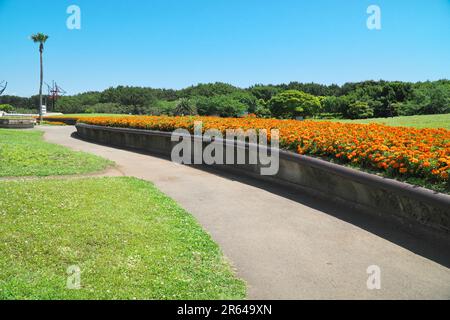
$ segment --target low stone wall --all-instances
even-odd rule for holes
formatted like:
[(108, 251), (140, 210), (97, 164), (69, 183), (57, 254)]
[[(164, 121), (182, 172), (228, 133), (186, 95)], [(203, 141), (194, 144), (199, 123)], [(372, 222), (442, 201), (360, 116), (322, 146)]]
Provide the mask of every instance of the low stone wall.
[(17, 118), (19, 119), (5, 118), (0, 118), (0, 128), (21, 129), (26, 129), (33, 128), (36, 122), (36, 120), (31, 118), (29, 119), (23, 119)]
[[(229, 171), (236, 174), (250, 176), (257, 179), (268, 181), (285, 186), (298, 189), (311, 195), (347, 205), (360, 211), (399, 222), (409, 227), (416, 227), (428, 230), (438, 230), (447, 237), (450, 233), (450, 196), (390, 179), (345, 167), (322, 160), (285, 151), (280, 151), (280, 165), (278, 174), (271, 176), (260, 176), (261, 165), (215, 165), (217, 169)], [(117, 128), (97, 126), (78, 123), (76, 126), (78, 134), (81, 138), (103, 144), (146, 151), (166, 156), (170, 156), (173, 146), (179, 142), (171, 142), (171, 133), (155, 131), (123, 128)], [(245, 148), (248, 156), (249, 144), (241, 145), (233, 141), (224, 140), (224, 144), (233, 145), (234, 148)]]

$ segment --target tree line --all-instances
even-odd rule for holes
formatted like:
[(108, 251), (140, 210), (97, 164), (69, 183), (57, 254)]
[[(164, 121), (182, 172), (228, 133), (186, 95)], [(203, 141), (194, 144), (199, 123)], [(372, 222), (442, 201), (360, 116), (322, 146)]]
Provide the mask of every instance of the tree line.
[[(70, 96), (60, 97), (53, 111), (66, 113), (109, 113), (163, 115), (212, 115), (228, 117), (236, 117), (248, 114), (254, 114), (260, 117), (293, 118), (346, 118), (353, 119), (379, 117), (391, 117), (403, 115), (450, 113), (450, 79), (430, 82), (370, 81), (347, 83), (342, 86), (292, 82), (288, 84), (272, 85), (255, 85), (248, 88), (240, 88), (224, 83), (200, 84), (179, 90), (121, 86), (107, 89), (101, 92), (88, 92)], [(8, 105), (18, 112), (35, 112), (39, 105), (39, 96), (28, 97), (0, 96), (0, 105)]]

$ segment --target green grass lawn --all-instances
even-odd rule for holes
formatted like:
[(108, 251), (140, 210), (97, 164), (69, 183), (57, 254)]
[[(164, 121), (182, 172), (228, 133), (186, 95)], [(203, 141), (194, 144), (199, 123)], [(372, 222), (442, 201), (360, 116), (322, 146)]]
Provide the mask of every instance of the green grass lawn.
[(109, 160), (82, 152), (76, 152), (61, 146), (45, 142), (42, 137), (43, 133), (42, 131), (0, 129), (0, 177), (15, 176), (38, 176), (65, 175), (89, 173), (104, 169), (112, 164)]
[(421, 128), (445, 128), (450, 130), (450, 114), (439, 114), (437, 115), (425, 115), (409, 116), (405, 116), (390, 118), (376, 118), (372, 119), (352, 120), (330, 120), (333, 121), (352, 123), (379, 123), (391, 126), (401, 126)]
[[(4, 181), (0, 183), (0, 299), (243, 299), (246, 293), (245, 284), (234, 276), (232, 269), (224, 259), (219, 248), (201, 228), (192, 216), (148, 182), (132, 178), (91, 178), (58, 180)], [(77, 266), (81, 272), (79, 289), (67, 289), (68, 270), (69, 266)]]
[[(236, 278), (229, 264), (225, 261), (220, 249), (200, 227), (193, 217), (149, 183), (137, 179), (121, 177), (117, 178), (95, 178), (16, 180), (0, 181), (0, 299), (245, 299), (246, 289), (244, 282)], [(102, 158), (44, 142), (40, 131), (0, 129), (0, 176), (41, 176), (79, 174), (102, 170), (113, 163)], [(80, 270), (80, 288), (69, 289), (66, 282), (75, 276), (67, 273), (72, 265)]]

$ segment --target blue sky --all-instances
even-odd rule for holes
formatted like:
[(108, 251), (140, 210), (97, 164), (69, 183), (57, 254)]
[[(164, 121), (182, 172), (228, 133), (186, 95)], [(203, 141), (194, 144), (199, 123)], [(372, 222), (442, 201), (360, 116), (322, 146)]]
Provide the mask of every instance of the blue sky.
[[(244, 87), (257, 83), (278, 83), (294, 81), (323, 83), (327, 84), (374, 79), (417, 81), (450, 78), (450, 0), (308, 0), (125, 0), (81, 0), (77, 1), (55, 0), (0, 0), (0, 78), (9, 81), (8, 93), (27, 96), (38, 92), (38, 47), (29, 40), (31, 33), (42, 32), (50, 35), (45, 52), (45, 81), (56, 80), (70, 94), (92, 90), (102, 90), (110, 86), (129, 85), (171, 88), (180, 88), (199, 83), (221, 81)], [(372, 4), (380, 5), (382, 30), (370, 30), (366, 27), (367, 7)], [(70, 30), (66, 28), (67, 7), (74, 4), (81, 8), (81, 30)]]

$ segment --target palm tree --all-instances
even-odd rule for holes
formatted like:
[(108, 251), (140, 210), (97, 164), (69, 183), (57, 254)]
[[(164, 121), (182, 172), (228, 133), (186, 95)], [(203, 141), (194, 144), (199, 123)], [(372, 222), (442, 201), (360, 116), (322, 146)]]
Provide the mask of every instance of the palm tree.
[(189, 99), (185, 98), (180, 98), (182, 99), (179, 99), (174, 110), (174, 114), (177, 115), (183, 116), (187, 115), (191, 115), (196, 113), (195, 108)]
[(39, 98), (40, 102), (39, 113), (41, 123), (42, 123), (43, 117), (42, 107), (43, 103), (42, 95), (43, 79), (43, 58), (44, 44), (47, 40), (49, 38), (48, 35), (46, 35), (42, 33), (38, 33), (31, 36), (31, 38), (34, 43), (39, 43), (40, 61), (40, 81)]

